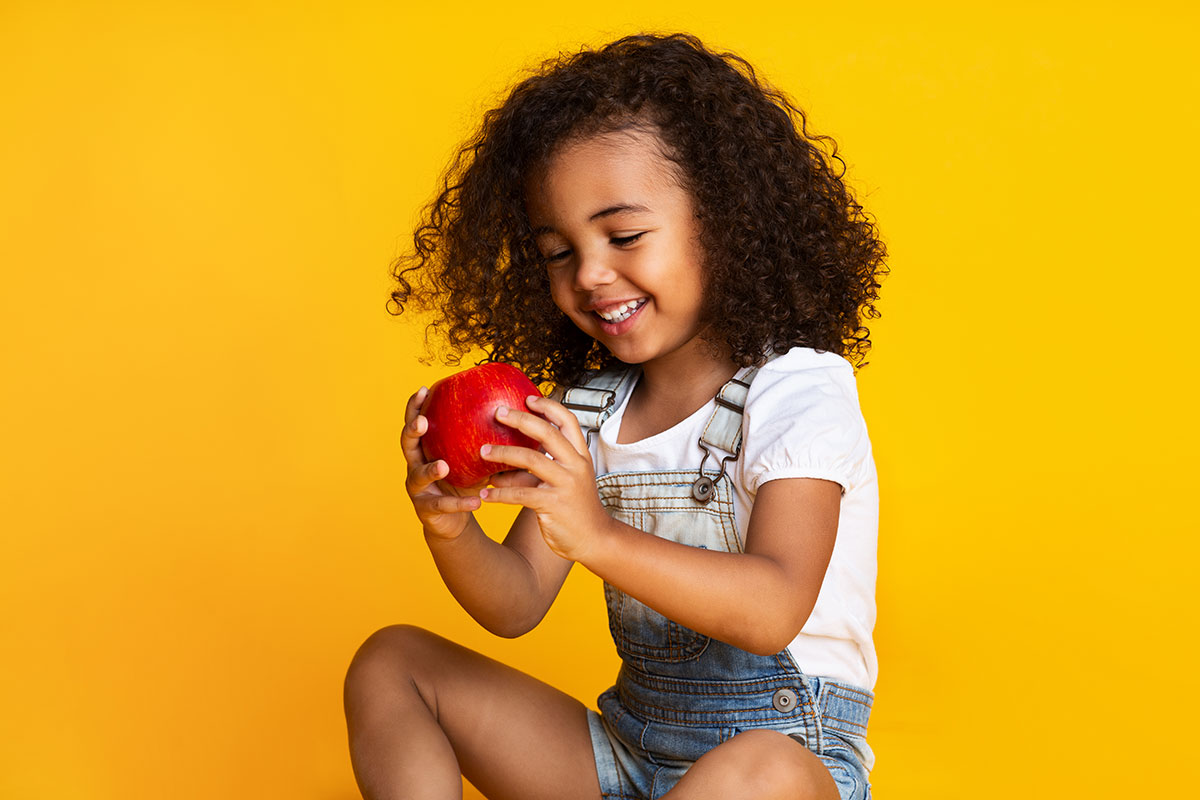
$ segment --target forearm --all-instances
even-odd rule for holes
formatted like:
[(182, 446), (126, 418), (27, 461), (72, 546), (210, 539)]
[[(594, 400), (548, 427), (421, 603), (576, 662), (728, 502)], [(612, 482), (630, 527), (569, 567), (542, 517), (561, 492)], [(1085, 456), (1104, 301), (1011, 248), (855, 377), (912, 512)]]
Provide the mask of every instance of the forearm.
[[(648, 534), (613, 519), (610, 527), (594, 539), (594, 545), (580, 563), (610, 584), (681, 625), (746, 650), (769, 655), (783, 649), (800, 630), (812, 609), (812, 602), (796, 602), (797, 590), (783, 565), (766, 556), (749, 553), (730, 553), (687, 546)], [(815, 603), (816, 590), (809, 592)]]
[(468, 614), (489, 631), (497, 635), (511, 638), (522, 634), (533, 628), (546, 612), (545, 604), (541, 602), (537, 575), (528, 561), (521, 553), (488, 537), (472, 516), (463, 532), (457, 538), (447, 539), (426, 535), (426, 541), (437, 568), (447, 588)]
[(815, 605), (836, 535), (842, 488), (836, 483), (817, 479), (769, 480), (758, 492), (745, 537), (745, 554), (711, 551), (664, 540), (614, 520), (601, 504), (586, 440), (571, 412), (547, 397), (527, 401), (534, 414), (512, 411), (497, 418), (540, 442), (545, 453), (522, 447), (494, 446), (484, 448), (483, 457), (520, 468), (538, 479), (538, 484), (489, 488), (480, 493), (484, 501), (521, 505), (549, 552), (563, 564), (579, 563), (620, 590), (680, 624), (755, 653), (776, 653), (797, 636)]

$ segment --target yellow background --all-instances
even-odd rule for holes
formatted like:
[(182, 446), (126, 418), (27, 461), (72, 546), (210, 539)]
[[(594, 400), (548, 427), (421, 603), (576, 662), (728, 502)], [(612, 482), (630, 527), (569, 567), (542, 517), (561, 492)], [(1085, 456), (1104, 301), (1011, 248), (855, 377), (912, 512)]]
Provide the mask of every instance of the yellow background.
[(615, 670), (596, 579), (577, 570), (543, 627), (519, 641), (498, 641), (472, 624), (439, 583), (403, 495), (398, 435), (404, 397), (449, 370), (419, 365), (420, 326), (386, 315), (387, 270), (453, 149), (520, 70), (559, 50), (644, 29), (686, 29), (745, 56), (808, 109), (813, 127), (838, 139), (861, 200), (877, 218), (892, 254), (870, 364), (858, 377), (881, 478), (878, 696), (871, 729), (878, 798), (1128, 797), (1187, 793), (1182, 761), (1193, 752), (1196, 592), (1194, 306), (1197, 294), (1197, 15), (1192, 4), (1013, 2), (986, 9), (964, 2), (553, 4), (311, 2), (78, 3), (9, 1), (0, 5), (0, 368), (0, 452), (0, 796), (15, 798), (354, 798), (345, 743), (340, 688), (352, 652), (371, 631), (398, 620), (422, 624), (523, 668), (591, 703)]

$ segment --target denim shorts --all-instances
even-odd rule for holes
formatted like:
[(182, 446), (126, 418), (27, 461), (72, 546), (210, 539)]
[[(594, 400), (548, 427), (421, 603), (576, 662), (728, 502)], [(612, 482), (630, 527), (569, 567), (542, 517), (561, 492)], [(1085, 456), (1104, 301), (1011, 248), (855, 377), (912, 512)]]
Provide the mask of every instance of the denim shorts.
[(599, 697), (600, 714), (589, 710), (589, 724), (602, 796), (616, 800), (655, 800), (671, 789), (700, 756), (742, 731), (760, 728), (777, 730), (796, 739), (821, 759), (836, 783), (841, 800), (868, 800), (870, 796), (869, 772), (875, 759), (865, 737), (873, 694), (867, 690), (815, 676), (802, 675), (765, 680), (713, 682), (674, 681), (623, 669), (620, 682)]

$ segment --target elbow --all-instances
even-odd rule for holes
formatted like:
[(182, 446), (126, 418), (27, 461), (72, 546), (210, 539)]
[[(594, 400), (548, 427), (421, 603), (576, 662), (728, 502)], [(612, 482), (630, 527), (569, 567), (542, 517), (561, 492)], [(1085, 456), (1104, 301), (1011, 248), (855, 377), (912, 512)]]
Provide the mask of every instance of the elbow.
[(756, 655), (765, 656), (772, 656), (786, 649), (797, 637), (806, 623), (811, 612), (811, 607), (801, 615), (786, 617), (776, 624), (766, 625), (760, 620), (746, 628), (742, 641), (734, 644), (742, 649)]
[(786, 649), (795, 636), (787, 637), (757, 635), (741, 645), (741, 649), (759, 656), (772, 656)]
[(511, 625), (506, 622), (485, 622), (477, 620), (488, 632), (498, 637), (508, 639), (514, 639), (518, 638), (528, 631), (518, 626)]
[(539, 624), (543, 615), (527, 616), (512, 614), (506, 614), (494, 618), (485, 620), (476, 617), (477, 622), (492, 634), (502, 638), (511, 639), (519, 638), (532, 630)]
[(499, 637), (507, 639), (515, 639), (520, 637), (532, 630), (532, 626), (507, 625), (496, 625), (492, 626), (485, 626), (491, 633)]

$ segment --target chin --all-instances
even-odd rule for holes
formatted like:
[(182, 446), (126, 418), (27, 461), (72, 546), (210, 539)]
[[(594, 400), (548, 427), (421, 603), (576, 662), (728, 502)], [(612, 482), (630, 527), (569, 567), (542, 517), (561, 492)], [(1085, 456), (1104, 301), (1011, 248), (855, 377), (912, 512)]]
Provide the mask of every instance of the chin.
[(612, 356), (623, 363), (631, 366), (642, 365), (653, 358), (644, 354), (620, 348), (614, 348), (606, 346)]

